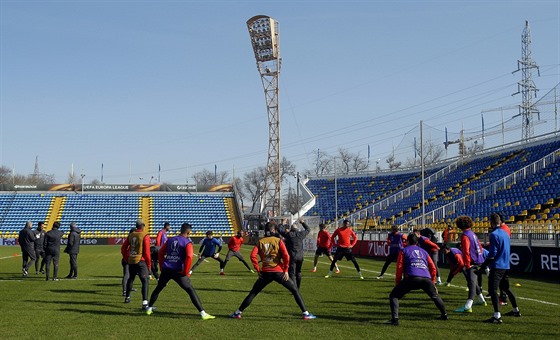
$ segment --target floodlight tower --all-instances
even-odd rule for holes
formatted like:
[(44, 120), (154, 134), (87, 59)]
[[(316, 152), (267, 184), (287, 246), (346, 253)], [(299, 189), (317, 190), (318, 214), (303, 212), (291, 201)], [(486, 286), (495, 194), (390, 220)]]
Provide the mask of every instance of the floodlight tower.
[(278, 22), (270, 17), (262, 15), (258, 15), (251, 18), (247, 21), (247, 25), (258, 69), (264, 90), (267, 108), (269, 125), (269, 136), (268, 155), (264, 193), (264, 202), (263, 207), (272, 209), (274, 216), (281, 215), (281, 189), (280, 156), (280, 130), (278, 77), (281, 69), (281, 62), (279, 44), (279, 37)]
[(522, 71), (522, 80), (518, 84), (518, 91), (513, 95), (521, 93), (522, 95), (522, 102), (519, 106), (519, 115), (523, 118), (522, 127), (522, 139), (527, 140), (533, 136), (533, 116), (540, 113), (532, 101), (534, 95), (535, 98), (538, 90), (532, 78), (532, 70), (536, 68), (540, 75), (538, 65), (532, 60), (531, 53), (531, 33), (528, 21), (525, 21), (525, 27), (522, 34), (522, 59), (518, 61), (518, 69), (514, 73), (520, 70)]

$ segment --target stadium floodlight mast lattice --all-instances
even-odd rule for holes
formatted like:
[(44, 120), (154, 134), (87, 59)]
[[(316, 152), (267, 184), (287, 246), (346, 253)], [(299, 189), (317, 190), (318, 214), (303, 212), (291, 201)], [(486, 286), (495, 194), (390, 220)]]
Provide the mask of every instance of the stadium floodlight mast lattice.
[(528, 21), (525, 21), (525, 27), (522, 34), (522, 59), (518, 61), (518, 69), (512, 73), (522, 70), (522, 80), (518, 84), (518, 91), (512, 95), (522, 93), (522, 103), (519, 107), (519, 115), (523, 118), (522, 131), (523, 139), (526, 141), (533, 137), (534, 132), (533, 125), (534, 116), (540, 113), (533, 103), (532, 99), (536, 96), (538, 90), (533, 80), (533, 75), (532, 70), (536, 68), (540, 76), (539, 67), (532, 58), (531, 45), (531, 32)]
[(258, 70), (260, 74), (262, 83), (264, 90), (267, 108), (269, 125), (269, 133), (268, 156), (266, 171), (265, 187), (264, 188), (262, 209), (271, 209), (273, 216), (281, 215), (281, 204), (280, 141), (279, 93), (278, 78), (281, 67), (281, 62), (279, 46), (279, 37), (278, 22), (270, 17), (262, 15), (258, 15), (251, 18), (247, 21), (247, 27), (249, 32)]

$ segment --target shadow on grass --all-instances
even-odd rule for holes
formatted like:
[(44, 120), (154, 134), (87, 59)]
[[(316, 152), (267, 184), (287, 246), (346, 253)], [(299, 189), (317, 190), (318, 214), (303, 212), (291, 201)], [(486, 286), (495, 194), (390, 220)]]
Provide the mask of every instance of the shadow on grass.
[(60, 304), (62, 303), (66, 305), (83, 305), (92, 306), (90, 305), (101, 306), (110, 307), (114, 308), (115, 307), (115, 303), (107, 303), (96, 301), (59, 301), (61, 300), (53, 301), (47, 301), (29, 300), (25, 300), (22, 302), (26, 302), (35, 303), (39, 302), (43, 304)]
[(121, 287), (122, 289), (122, 283), (100, 283), (98, 284), (93, 284), (93, 286), (104, 287)]
[[(140, 310), (136, 311), (129, 310), (125, 311), (91, 310), (76, 309), (70, 308), (63, 308), (58, 311), (64, 312), (68, 312), (84, 314), (100, 315), (119, 316), (124, 316), (139, 317), (146, 318), (147, 316), (144, 312)], [(152, 319), (154, 318), (181, 319), (200, 319), (200, 315), (196, 314), (184, 314), (161, 311), (159, 309), (148, 318)]]
[(45, 274), (41, 274), (37, 275), (33, 274), (29, 274), (29, 276), (25, 277), (21, 275), (21, 272), (20, 274), (16, 274), (4, 276), (0, 276), (0, 280), (13, 281), (45, 281)]
[(121, 276), (109, 275), (99, 275), (95, 276), (90, 276), (91, 278), (104, 279), (110, 278), (121, 279), (122, 281), (122, 274)]
[[(361, 315), (362, 316), (350, 315), (335, 315), (318, 313), (320, 314), (317, 314), (317, 319), (328, 320), (359, 323), (370, 322), (371, 322), (372, 318), (372, 316), (367, 314)], [(383, 318), (384, 322), (388, 318)]]
[(93, 294), (97, 295), (101, 294), (101, 292), (93, 290), (85, 290), (69, 289), (65, 289), (63, 290), (48, 290), (52, 293), (65, 294), (69, 293), (86, 294)]
[[(208, 288), (200, 287), (202, 288), (196, 287), (194, 287), (196, 291), (201, 291), (220, 292), (242, 292), (248, 294), (250, 290), (251, 289), (235, 289), (227, 288), (229, 289), (218, 288), (212, 287), (214, 288)], [(266, 293), (263, 291), (261, 291), (259, 294)]]

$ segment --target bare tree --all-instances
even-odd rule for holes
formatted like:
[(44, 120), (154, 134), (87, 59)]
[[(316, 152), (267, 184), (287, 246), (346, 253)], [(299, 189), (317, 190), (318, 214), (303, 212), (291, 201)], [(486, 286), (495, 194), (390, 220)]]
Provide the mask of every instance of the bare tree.
[(313, 159), (312, 163), (313, 165), (313, 169), (304, 171), (304, 174), (310, 176), (317, 176), (326, 175), (332, 173), (332, 157), (326, 153), (321, 151), (316, 152), (318, 153), (313, 153)]
[(283, 157), (280, 163), (280, 168), (281, 182), (285, 181), (287, 176), (295, 176), (296, 174), (296, 166), (290, 161), (285, 158), (287, 157)]
[(5, 184), (11, 183), (18, 184), (30, 184), (34, 185), (49, 184), (54, 184), (55, 180), (55, 176), (53, 174), (35, 173), (26, 176), (19, 174), (14, 174), (10, 169), (3, 165), (0, 169), (0, 183)]
[(244, 174), (243, 189), (245, 193), (252, 203), (250, 212), (255, 212), (255, 209), (260, 201), (264, 193), (265, 182), (266, 176), (266, 169), (263, 167), (259, 167), (249, 172)]
[(67, 183), (70, 184), (80, 184), (81, 181), (79, 177), (77, 176), (73, 172), (69, 172), (67, 179)]
[(298, 202), (297, 191), (293, 188), (290, 186), (284, 196), (283, 202), (283, 206), (284, 210), (290, 212), (291, 214), (295, 214), (299, 209), (300, 205), (301, 207), (301, 202)]
[(420, 157), (422, 156), (424, 161), (424, 165), (429, 165), (434, 163), (440, 160), (444, 154), (444, 149), (442, 145), (434, 143), (433, 141), (425, 141), (421, 144), (423, 144), (423, 152), (421, 152), (420, 144), (416, 144), (415, 154), (418, 156), (413, 159), (409, 158), (406, 162), (407, 166), (412, 167), (419, 166), (421, 161)]
[(242, 182), (241, 178), (237, 177), (236, 176), (233, 180), (233, 186), (235, 190), (237, 198), (240, 200), (241, 206), (242, 207), (244, 206), (244, 202), (245, 194), (243, 190), (242, 189)]
[(367, 169), (368, 167), (367, 159), (361, 156), (359, 152), (357, 153), (352, 153), (352, 152), (342, 148), (340, 148), (336, 157), (336, 172), (341, 174), (346, 175), (353, 173), (358, 173), (363, 171)]
[(229, 175), (228, 171), (221, 171), (213, 173), (207, 169), (204, 169), (192, 175), (192, 177), (197, 185), (213, 185), (226, 183), (230, 182)]
[(30, 174), (28, 177), (27, 175), (25, 180), (26, 184), (32, 184), (36, 185), (45, 184), (54, 184), (55, 182), (55, 176), (52, 174), (37, 173), (39, 174)]
[(352, 154), (352, 158), (350, 162), (351, 168), (355, 173), (358, 173), (364, 171), (368, 168), (368, 164), (367, 160), (362, 157), (361, 156), (359, 152), (356, 154)]
[(472, 144), (467, 147), (467, 155), (469, 156), (473, 156), (478, 153), (482, 151), (483, 151), (484, 147), (483, 144), (478, 145), (478, 141), (475, 140)]
[(5, 166), (1, 166), (0, 169), (0, 184), (5, 184), (12, 183), (12, 170)]
[(402, 162), (398, 161), (395, 160), (395, 157), (393, 152), (386, 160), (387, 163), (389, 168), (390, 169), (392, 170), (400, 168), (400, 167), (402, 164)]
[(336, 163), (336, 172), (345, 175), (349, 174), (351, 169), (351, 164), (354, 157), (352, 153), (346, 149), (340, 148), (338, 152)]

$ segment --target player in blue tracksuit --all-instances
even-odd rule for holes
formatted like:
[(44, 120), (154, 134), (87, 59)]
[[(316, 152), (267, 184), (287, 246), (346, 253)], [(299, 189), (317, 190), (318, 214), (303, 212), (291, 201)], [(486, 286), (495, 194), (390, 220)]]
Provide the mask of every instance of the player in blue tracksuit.
[(213, 237), (213, 232), (210, 230), (206, 232), (206, 238), (202, 242), (198, 255), (199, 259), (191, 269), (189, 275), (193, 272), (204, 259), (208, 257), (214, 259), (220, 263), (220, 275), (224, 275), (224, 269), (225, 263), (220, 257), (220, 252), (222, 248), (221, 242), (217, 239)]
[(490, 243), (488, 256), (481, 268), (490, 267), (490, 272), (488, 282), (488, 289), (490, 293), (494, 311), (494, 316), (484, 322), (498, 324), (502, 323), (501, 314), (499, 310), (500, 306), (497, 290), (498, 286), (508, 296), (514, 309), (504, 315), (510, 316), (519, 317), (521, 316), (517, 303), (515, 295), (510, 289), (508, 272), (510, 268), (510, 238), (508, 234), (495, 223), (491, 223), (492, 232), (490, 234)]

